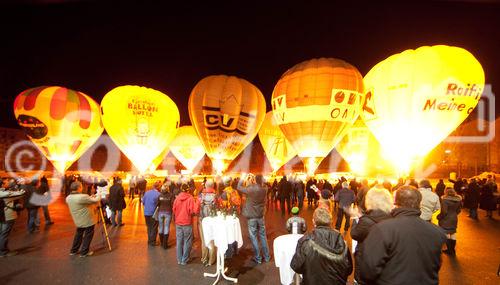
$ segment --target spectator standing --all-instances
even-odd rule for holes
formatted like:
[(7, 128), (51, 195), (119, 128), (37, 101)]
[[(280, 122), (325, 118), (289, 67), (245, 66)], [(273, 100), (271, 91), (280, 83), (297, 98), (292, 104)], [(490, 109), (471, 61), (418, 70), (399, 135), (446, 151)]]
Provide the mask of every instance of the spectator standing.
[(158, 199), (158, 211), (159, 233), (161, 246), (165, 249), (169, 248), (168, 247), (168, 242), (170, 226), (171, 221), (172, 217), (172, 210), (173, 204), (175, 197), (170, 191), (170, 181), (166, 181), (161, 187), (161, 193)]
[(350, 225), (350, 219), (349, 210), (351, 206), (355, 201), (355, 196), (353, 191), (349, 189), (349, 185), (346, 181), (342, 183), (342, 188), (335, 197), (335, 201), (339, 202), (339, 208), (337, 212), (337, 219), (335, 228), (340, 231), (344, 219), (345, 217), (344, 234), (348, 232)]
[(2, 184), (0, 190), (0, 228), (0, 257), (7, 257), (16, 255), (18, 253), (15, 251), (10, 251), (8, 245), (8, 238), (17, 218), (17, 212), (16, 201), (22, 198), (25, 193), (25, 190), (15, 190), (13, 186), (14, 182), (10, 183), (7, 179), (3, 179)]
[(438, 215), (439, 225), (446, 233), (447, 239), (446, 241), (447, 249), (442, 252), (453, 256), (455, 255), (456, 239), (456, 233), (458, 222), (458, 214), (460, 213), (462, 200), (460, 196), (456, 194), (453, 188), (449, 187), (445, 189), (445, 195), (441, 199), (442, 206), (440, 214)]
[(419, 186), (420, 186), (419, 190), (422, 196), (420, 208), (421, 213), (420, 217), (426, 221), (431, 222), (433, 214), (440, 210), (440, 200), (436, 193), (432, 192), (432, 186), (428, 180), (422, 180)]
[[(246, 177), (242, 177), (239, 182), (237, 188), (238, 191), (246, 195), (246, 200), (243, 207), (243, 215), (247, 220), (249, 235), (255, 255), (253, 261), (258, 264), (262, 264), (262, 259), (259, 246), (259, 240), (260, 240), (264, 261), (269, 263), (270, 259), (270, 255), (267, 240), (264, 216), (265, 205), (266, 203), (267, 189), (264, 185), (263, 176), (259, 174), (255, 176), (249, 175)], [(242, 184), (246, 182), (246, 187)], [(284, 177), (285, 183), (287, 179)]]
[(390, 212), (391, 212), (393, 206), (393, 202), (392, 196), (386, 188), (379, 186), (380, 187), (375, 186), (375, 187), (366, 192), (365, 199), (364, 199), (366, 207), (366, 213), (360, 217), (357, 223), (355, 218), (350, 234), (352, 238), (358, 242), (354, 255), (355, 261), (355, 270), (354, 277), (358, 284), (368, 284), (361, 278), (359, 266), (360, 267), (363, 246), (363, 242), (368, 235), (372, 226), (384, 220), (391, 218)]
[(110, 187), (109, 192), (109, 206), (111, 210), (111, 222), (113, 226), (122, 226), (126, 225), (122, 222), (122, 213), (126, 206), (125, 197), (125, 193), (124, 189), (122, 185), (122, 181), (119, 177), (114, 182), (114, 184)]
[(193, 215), (198, 214), (200, 205), (199, 200), (194, 198), (189, 192), (189, 186), (184, 183), (181, 186), (181, 192), (176, 198), (173, 205), (173, 211), (176, 228), (176, 233), (177, 261), (179, 265), (186, 265), (189, 261), (193, 238), (192, 221)]
[(155, 212), (156, 208), (158, 204), (158, 199), (160, 195), (159, 189), (162, 183), (158, 181), (154, 183), (154, 184), (152, 189), (145, 192), (142, 198), (142, 203), (144, 206), (144, 213), (148, 236), (148, 246), (156, 246), (156, 240), (158, 228), (158, 222), (153, 216)]
[(286, 223), (286, 228), (289, 234), (303, 234), (307, 231), (307, 226), (305, 221), (303, 217), (298, 216), (299, 212), (299, 208), (297, 207), (293, 207), (291, 211), (292, 215), (293, 216), (289, 218)]
[(370, 231), (363, 243), (363, 249), (360, 266), (360, 275), (367, 284), (439, 284), (438, 272), (441, 265), (441, 248), (446, 239), (445, 235), (439, 227), (420, 218), (420, 203), (422, 199), (421, 192), (411, 186), (402, 186), (395, 193), (395, 203), (396, 207), (391, 213), (393, 218), (382, 221), (372, 226)]
[(89, 250), (94, 233), (94, 229), (97, 219), (96, 206), (100, 200), (100, 197), (91, 197), (87, 194), (82, 194), (83, 187), (81, 182), (75, 181), (70, 186), (70, 193), (66, 198), (66, 202), (68, 205), (71, 215), (76, 227), (76, 230), (71, 250), (70, 251), (70, 255), (76, 255), (80, 249), (80, 257), (84, 257), (93, 255), (93, 252)]
[(302, 274), (303, 279), (301, 284), (305, 285), (328, 284), (347, 284), (348, 277), (352, 272), (352, 258), (348, 246), (338, 231), (331, 229), (332, 218), (331, 214), (324, 208), (317, 208), (314, 212), (313, 219), (314, 230), (300, 238), (297, 244), (295, 253), (290, 264), (291, 268), (297, 273)]

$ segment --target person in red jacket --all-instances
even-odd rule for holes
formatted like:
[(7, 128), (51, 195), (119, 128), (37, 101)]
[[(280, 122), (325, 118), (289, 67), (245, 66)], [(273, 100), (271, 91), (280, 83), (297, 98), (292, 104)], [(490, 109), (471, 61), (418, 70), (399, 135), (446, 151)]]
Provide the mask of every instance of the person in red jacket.
[(197, 214), (199, 211), (200, 202), (189, 193), (189, 186), (186, 184), (181, 184), (181, 192), (174, 201), (173, 207), (173, 211), (176, 228), (177, 261), (179, 265), (186, 265), (189, 259), (190, 252), (192, 245), (193, 238), (192, 221), (192, 216)]

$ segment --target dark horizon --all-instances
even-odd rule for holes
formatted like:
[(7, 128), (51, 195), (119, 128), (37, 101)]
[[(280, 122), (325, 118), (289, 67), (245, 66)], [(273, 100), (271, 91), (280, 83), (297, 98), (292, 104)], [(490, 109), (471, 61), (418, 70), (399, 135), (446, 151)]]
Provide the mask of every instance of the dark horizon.
[[(7, 110), (0, 114), (1, 126), (17, 128), (12, 109), (14, 98), (25, 89), (45, 85), (59, 85), (86, 93), (99, 103), (105, 93), (120, 85), (141, 85), (162, 91), (177, 103), (181, 116), (181, 125), (190, 124), (187, 108), (188, 97), (195, 84), (205, 76), (216, 74), (236, 75), (249, 81), (258, 87), (266, 98), (269, 111), (271, 93), (276, 82), (287, 69), (302, 61), (319, 57), (334, 57), (346, 60), (358, 68), (364, 76), (373, 65), (393, 54), (420, 46), (442, 44), (459, 46), (468, 50), (481, 62), (486, 75), (486, 83), (492, 84), (493, 92), (498, 94), (500, 82), (499, 56), (500, 44), (500, 5), (498, 1), (452, 1), (388, 2), (359, 4), (343, 3), (310, 4), (301, 6), (286, 2), (261, 5), (254, 3), (199, 3), (134, 5), (132, 1), (116, 4), (111, 1), (22, 1), (18, 3), (0, 4), (3, 11), (1, 30), (4, 40), (0, 48), (2, 62), (0, 70), (2, 91), (1, 102)], [(498, 99), (495, 110), (500, 110)]]

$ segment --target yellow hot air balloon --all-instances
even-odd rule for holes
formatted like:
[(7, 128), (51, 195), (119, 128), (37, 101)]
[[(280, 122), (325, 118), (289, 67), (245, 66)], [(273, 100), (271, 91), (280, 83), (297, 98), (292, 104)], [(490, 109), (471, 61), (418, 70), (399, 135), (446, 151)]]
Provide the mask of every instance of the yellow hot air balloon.
[(373, 175), (390, 172), (391, 170), (390, 165), (382, 158), (380, 145), (376, 139), (364, 123), (360, 117), (347, 131), (335, 148), (338, 152), (348, 163), (351, 171), (356, 174), (363, 176)]
[(154, 160), (156, 164), (161, 162), (158, 158), (175, 136), (179, 123), (180, 116), (176, 104), (166, 95), (159, 91), (145, 87), (135, 86), (120, 86), (112, 90), (105, 95), (101, 102), (102, 118), (104, 126), (108, 134), (124, 154), (128, 157), (142, 174), (149, 169), (155, 168), (158, 166), (150, 167)]
[(430, 47), (426, 46), (413, 50), (408, 50), (390, 57), (374, 66), (364, 78), (367, 95), (362, 116), (367, 126), (373, 133), (382, 146), (385, 156), (392, 161), (402, 174), (408, 173), (415, 162), (422, 158), (444, 139), (459, 125), (463, 122), (476, 106), (484, 88), (484, 72), (480, 64), (471, 53), (461, 48), (441, 45)]
[(266, 115), (263, 123), (258, 133), (259, 139), (274, 172), (278, 170), (282, 166), (296, 155), (296, 152), (279, 127), (273, 115), (273, 111), (269, 111)]
[(208, 156), (212, 161), (214, 167), (218, 173), (224, 171), (232, 160), (254, 139), (264, 119), (265, 113), (265, 99), (257, 87), (245, 80), (232, 76), (219, 75), (206, 77), (196, 84), (191, 93), (189, 100), (189, 113), (191, 121), (203, 145)]
[(57, 86), (44, 86), (26, 90), (17, 96), (14, 103), (14, 114), (19, 124), (26, 134), (61, 174), (65, 172), (71, 164), (75, 161), (96, 141), (103, 131), (98, 104), (88, 96), (80, 92)]
[(356, 68), (343, 60), (328, 58), (322, 58), (305, 61), (296, 65), (283, 74), (275, 86), (272, 96), (272, 106), (275, 118), (286, 137), (291, 143), (304, 163), (308, 174), (313, 174), (320, 163), (341, 139), (344, 133), (355, 121), (359, 115), (363, 99), (363, 78)]
[(173, 141), (171, 142), (169, 147), (174, 156), (186, 167), (189, 172), (193, 172), (192, 171), (205, 154), (205, 151), (203, 145), (200, 141), (197, 134), (195, 129), (191, 126), (184, 126), (179, 128), (177, 133)]

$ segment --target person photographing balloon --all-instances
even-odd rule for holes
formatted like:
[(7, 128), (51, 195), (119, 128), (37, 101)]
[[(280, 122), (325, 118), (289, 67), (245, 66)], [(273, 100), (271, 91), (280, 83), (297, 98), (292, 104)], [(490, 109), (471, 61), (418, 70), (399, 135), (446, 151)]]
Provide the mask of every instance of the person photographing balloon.
[(259, 238), (261, 244), (264, 261), (269, 262), (271, 257), (270, 256), (267, 240), (264, 216), (267, 192), (267, 188), (264, 183), (264, 179), (262, 175), (244, 174), (237, 186), (237, 191), (238, 191), (246, 195), (246, 200), (243, 206), (242, 214), (248, 221), (248, 230), (255, 256), (252, 260), (258, 264), (262, 264), (262, 259), (259, 246)]
[(17, 218), (17, 212), (21, 210), (22, 206), (16, 202), (24, 196), (25, 192), (23, 189), (19, 190), (15, 189), (15, 183), (7, 179), (3, 179), (0, 190), (0, 257), (4, 257), (13, 256), (18, 253), (14, 251), (10, 251), (8, 247), (8, 237), (12, 229)]

